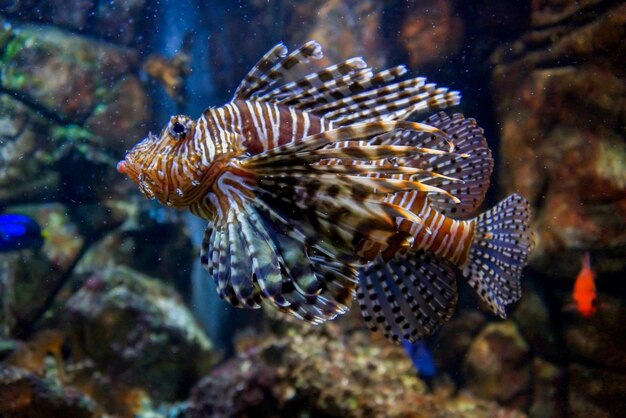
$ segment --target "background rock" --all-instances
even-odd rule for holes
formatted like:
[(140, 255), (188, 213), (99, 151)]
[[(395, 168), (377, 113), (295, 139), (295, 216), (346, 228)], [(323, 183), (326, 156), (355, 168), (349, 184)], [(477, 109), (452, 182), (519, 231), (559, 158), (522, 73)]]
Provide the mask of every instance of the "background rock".
[(482, 313), (475, 311), (464, 310), (456, 313), (450, 321), (436, 333), (432, 340), (433, 353), (435, 357), (437, 365), (441, 370), (446, 370), (457, 380), (462, 380), (462, 372), (464, 360), (473, 341), (487, 322), (487, 318)]
[(141, 42), (141, 25), (147, 23), (146, 8), (146, 0), (105, 1), (93, 0), (49, 0), (41, 2), (34, 0), (1, 0), (0, 5), (0, 12), (4, 13), (13, 18), (21, 20), (49, 23), (62, 27), (89, 34), (122, 44), (136, 44)]
[(43, 189), (55, 189), (59, 183), (59, 174), (52, 170), (54, 162), (58, 160), (54, 147), (42, 140), (41, 133), (50, 128), (50, 123), (19, 101), (6, 94), (0, 93), (0, 204), (7, 204), (12, 201), (31, 199), (35, 196), (40, 195)]
[(192, 381), (208, 370), (216, 358), (211, 350), (210, 343), (176, 293), (166, 286), (156, 281), (125, 267), (110, 266), (102, 271), (92, 273), (81, 289), (68, 300), (67, 305), (71, 338), (78, 358), (88, 358), (94, 361), (98, 369), (131, 386), (141, 386), (153, 396), (166, 400), (178, 399), (184, 395), (187, 382)]
[(496, 400), (501, 403), (521, 408), (527, 404), (529, 397), (528, 391), (530, 375), (529, 349), (526, 342), (522, 339), (516, 326), (510, 322), (503, 323), (492, 323), (486, 326), (474, 340), (465, 359), (465, 371), (468, 387), (472, 392), (484, 398)]
[(413, 2), (413, 6), (403, 18), (399, 37), (399, 41), (406, 52), (409, 65), (415, 69), (434, 62), (442, 63), (449, 62), (452, 55), (456, 54), (461, 49), (464, 36), (464, 22), (456, 11), (458, 7), (457, 2), (450, 0), (431, 0), (427, 1)]
[(591, 417), (618, 417), (622, 415), (626, 407), (626, 401), (623, 395), (626, 388), (626, 379), (622, 373), (617, 373), (609, 370), (583, 366), (579, 364), (572, 364), (569, 369), (568, 390), (568, 398), (569, 416), (576, 418)]
[(564, 341), (572, 360), (591, 364), (615, 371), (626, 371), (626, 336), (622, 331), (624, 318), (626, 318), (626, 308), (621, 300), (608, 295), (602, 295), (602, 306), (592, 318), (583, 318), (575, 313), (571, 314), (563, 327)]
[[(538, 235), (537, 264), (563, 267), (562, 272), (573, 273), (567, 266), (573, 264), (570, 258), (557, 256), (563, 250), (622, 248), (626, 248), (626, 205), (626, 146), (624, 142), (624, 80), (620, 70), (624, 67), (623, 54), (616, 54), (624, 37), (625, 5), (603, 2), (603, 8), (587, 8), (590, 2), (546, 2), (534, 2), (535, 18), (542, 22), (553, 22), (553, 27), (531, 31), (506, 50), (502, 49), (494, 55), (493, 91), (497, 114), (502, 126), (502, 182), (507, 192), (517, 190), (531, 199), (535, 207), (536, 229)], [(575, 16), (571, 25), (565, 23), (568, 16)], [(623, 256), (620, 264), (617, 270), (624, 268)]]
[(0, 413), (7, 416), (18, 418), (25, 418), (39, 416), (44, 413), (51, 418), (62, 418), (69, 417), (84, 418), (94, 417), (94, 404), (90, 399), (77, 391), (60, 387), (50, 380), (41, 378), (22, 369), (16, 368), (4, 368), (0, 366)]
[(564, 369), (539, 357), (534, 357), (532, 364), (532, 384), (533, 388), (532, 397), (532, 403), (529, 408), (529, 415), (534, 418), (551, 418), (566, 417), (565, 387), (565, 381), (566, 373)]
[(86, 39), (55, 28), (29, 25), (13, 26), (10, 40), (6, 45), (0, 61), (0, 71), (2, 75), (2, 87), (49, 115), (70, 122), (82, 122), (90, 115), (106, 93), (123, 74), (138, 68), (139, 62), (135, 52), (108, 44)]
[(6, 263), (6, 282), (10, 284), (10, 289), (7, 289), (5, 304), (8, 314), (12, 319), (11, 333), (18, 336), (25, 337), (29, 336), (36, 326), (35, 322), (40, 320), (45, 312), (52, 304), (55, 297), (68, 278), (84, 247), (84, 239), (78, 232), (76, 225), (72, 223), (67, 213), (67, 208), (58, 204), (43, 204), (8, 208), (10, 213), (20, 213), (30, 216), (36, 220), (45, 232), (46, 236), (42, 250), (28, 250), (8, 256), (0, 253), (0, 262)]
[[(242, 2), (239, 8), (225, 7), (223, 11), (212, 18), (218, 28), (210, 40), (213, 55), (210, 63), (218, 100), (229, 100), (241, 80), (250, 68), (268, 50), (281, 41), (291, 50), (312, 39), (319, 41), (324, 49), (324, 59), (312, 62), (314, 66), (322, 68), (330, 64), (355, 56), (362, 56), (372, 67), (379, 67), (385, 64), (387, 54), (381, 32), (382, 18), (382, 3), (376, 1), (346, 0), (316, 0), (304, 2), (294, 2), (282, 0)], [(239, 30), (243, 26), (269, 29), (255, 32), (255, 36), (249, 36), (248, 32)], [(237, 54), (231, 54), (232, 50), (238, 50)]]
[(221, 366), (200, 382), (193, 391), (184, 414), (185, 418), (252, 416), (264, 417), (277, 416), (298, 416), (309, 413), (316, 416), (335, 417), (360, 417), (377, 416), (400, 417), (437, 417), (443, 414), (447, 417), (523, 417), (520, 413), (500, 408), (494, 404), (466, 396), (450, 397), (446, 395), (437, 396), (426, 393), (426, 385), (417, 378), (415, 371), (401, 348), (380, 340), (373, 340), (368, 331), (345, 332), (332, 323), (320, 329), (296, 324), (287, 328), (286, 336), (259, 336), (248, 344), (240, 344), (244, 349), (234, 358)]

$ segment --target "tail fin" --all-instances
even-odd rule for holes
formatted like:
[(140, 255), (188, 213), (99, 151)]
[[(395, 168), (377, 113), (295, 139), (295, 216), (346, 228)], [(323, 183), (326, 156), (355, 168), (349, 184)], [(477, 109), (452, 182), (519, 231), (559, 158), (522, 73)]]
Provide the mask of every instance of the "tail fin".
[(521, 296), (521, 287), (520, 278), (523, 267), (526, 265), (529, 254), (532, 249), (532, 235), (530, 229), (530, 210), (528, 200), (517, 194), (513, 194), (488, 211), (476, 217), (475, 233), (474, 240), (469, 252), (468, 260), (462, 268), (462, 273), (468, 280), (471, 287), (475, 289), (479, 296), (492, 310), (496, 314), (503, 318), (506, 317), (506, 306), (517, 301)]

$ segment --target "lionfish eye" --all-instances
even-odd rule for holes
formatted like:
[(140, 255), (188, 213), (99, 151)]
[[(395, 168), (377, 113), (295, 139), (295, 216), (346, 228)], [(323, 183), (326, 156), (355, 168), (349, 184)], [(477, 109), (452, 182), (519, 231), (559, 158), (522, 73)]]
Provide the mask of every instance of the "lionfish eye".
[(184, 125), (178, 122), (177, 122), (173, 124), (172, 130), (175, 134), (180, 135), (184, 133), (186, 129)]
[(171, 124), (169, 129), (170, 133), (174, 138), (178, 140), (184, 138), (184, 137), (187, 133), (188, 129), (185, 125), (177, 121)]

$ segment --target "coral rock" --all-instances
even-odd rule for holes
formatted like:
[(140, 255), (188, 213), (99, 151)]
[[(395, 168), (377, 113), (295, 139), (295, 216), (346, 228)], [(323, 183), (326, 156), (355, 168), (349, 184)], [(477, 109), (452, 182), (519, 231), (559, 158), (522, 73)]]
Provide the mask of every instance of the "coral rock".
[(51, 27), (25, 26), (13, 26), (12, 36), (6, 45), (0, 59), (0, 71), (2, 75), (2, 87), (44, 111), (68, 121), (80, 122), (90, 115), (115, 80), (125, 73), (138, 68), (139, 64), (137, 54), (131, 50), (92, 40)]
[(424, 2), (422, 1), (405, 16), (401, 27), (399, 40), (408, 55), (409, 64), (414, 68), (437, 62), (445, 65), (453, 54), (457, 53), (463, 42), (463, 22), (456, 12), (454, 1), (448, 0), (429, 0)]
[(617, 270), (625, 268), (623, 253), (626, 246), (626, 148), (624, 141), (625, 112), (624, 55), (615, 52), (623, 49), (624, 27), (626, 20), (626, 4), (594, 1), (546, 1), (533, 1), (533, 20), (537, 26), (550, 23), (550, 27), (534, 29), (512, 44), (502, 48), (494, 54), (493, 90), (498, 118), (502, 127), (501, 174), (507, 192), (518, 191), (528, 197), (534, 205), (538, 240), (536, 265), (571, 274), (566, 266), (574, 264), (566, 250), (621, 248), (615, 255), (603, 254), (618, 264)]
[(102, 97), (102, 101), (85, 122), (85, 127), (94, 134), (106, 139), (108, 147), (117, 153), (122, 154), (141, 138), (146, 136), (146, 124), (150, 116), (149, 110), (150, 105), (145, 90), (135, 75), (126, 75), (114, 84), (110, 90)]
[(90, 399), (75, 389), (59, 387), (53, 380), (39, 377), (23, 369), (10, 367), (4, 367), (0, 365), (0, 415), (15, 418), (62, 418), (69, 417), (82, 418), (94, 417), (94, 404)]
[(0, 0), (0, 11), (12, 18), (35, 22), (50, 23), (60, 27), (72, 29), (76, 31), (85, 32), (118, 43), (126, 44), (137, 43), (141, 23), (144, 23), (146, 0), (105, 1), (89, 0), (48, 0), (44, 1), (26, 0), (16, 0), (10, 1)]
[(561, 329), (558, 327), (559, 323), (559, 318), (550, 312), (550, 307), (546, 299), (545, 291), (540, 286), (541, 280), (528, 270), (523, 277), (523, 295), (521, 299), (517, 304), (513, 312), (512, 317), (518, 325), (520, 332), (523, 337), (533, 349), (534, 352), (542, 357), (556, 360), (562, 356), (562, 347), (559, 347), (557, 343), (561, 337)]
[(524, 417), (522, 413), (504, 409), (491, 402), (483, 401), (468, 395), (452, 397), (426, 393), (426, 386), (418, 377), (404, 351), (382, 339), (374, 340), (368, 331), (345, 332), (334, 323), (327, 323), (323, 328), (301, 325), (287, 326), (286, 336), (268, 335), (256, 338), (257, 344), (241, 344), (245, 349), (234, 358), (225, 363), (200, 382), (193, 391), (183, 416), (187, 418), (228, 417), (252, 416), (259, 417), (291, 416), (362, 417), (382, 416), (411, 418), (448, 417)]
[(568, 417), (577, 418), (615, 418), (623, 416), (626, 406), (626, 399), (624, 395), (626, 391), (626, 376), (622, 373), (585, 366), (578, 364), (573, 364), (569, 367), (568, 392)]
[(566, 373), (564, 369), (539, 357), (533, 358), (532, 369), (532, 384), (533, 388), (532, 395), (532, 403), (529, 408), (530, 416), (534, 418), (561, 418), (566, 416), (565, 409), (565, 399), (564, 386)]
[(486, 317), (481, 313), (477, 311), (464, 310), (456, 313), (450, 321), (435, 334), (432, 345), (434, 356), (440, 368), (449, 372), (455, 374), (462, 368), (463, 361), (474, 339), (486, 322)]
[(166, 400), (172, 400), (184, 395), (189, 383), (208, 370), (216, 358), (210, 343), (176, 293), (165, 285), (125, 267), (111, 266), (98, 273), (94, 273), (85, 283), (67, 302), (70, 331), (78, 357), (92, 359), (99, 369), (129, 385), (142, 387), (153, 396)]
[(577, 361), (587, 362), (610, 369), (626, 370), (626, 335), (623, 331), (623, 322), (626, 317), (626, 306), (623, 301), (613, 296), (601, 295), (601, 306), (591, 318), (584, 318), (576, 312), (571, 312), (563, 321), (563, 331), (565, 343), (570, 356)]
[[(280, 0), (244, 2), (236, 14), (224, 13), (223, 20), (216, 22), (222, 29), (210, 37), (211, 47), (216, 52), (210, 63), (218, 97), (229, 99), (242, 77), (256, 62), (260, 55), (277, 42), (276, 33), (281, 33), (280, 39), (291, 50), (312, 39), (319, 41), (324, 51), (324, 58), (310, 63), (315, 66), (323, 67), (354, 56), (362, 56), (371, 67), (380, 67), (385, 65), (387, 51), (383, 47), (384, 41), (381, 29), (383, 17), (381, 3), (369, 0), (314, 0), (303, 2), (287, 2)], [(241, 26), (256, 28), (255, 36), (250, 36), (250, 31), (240, 31)], [(225, 51), (238, 51), (235, 55)], [(244, 21), (240, 20), (242, 16), (249, 17)]]
[(13, 333), (21, 336), (29, 333), (33, 330), (34, 322), (40, 319), (45, 312), (51, 305), (56, 295), (67, 279), (68, 275), (81, 253), (84, 245), (84, 240), (77, 227), (68, 216), (67, 208), (59, 204), (42, 204), (40, 205), (17, 206), (6, 208), (11, 213), (19, 213), (31, 216), (37, 221), (46, 232), (43, 249), (39, 250), (29, 250), (14, 254), (0, 255), (0, 262), (5, 262), (5, 284), (7, 288), (7, 292), (1, 295), (10, 317), (11, 328)]
[(528, 392), (530, 385), (530, 362), (528, 345), (523, 339), (514, 323), (510, 322), (490, 323), (474, 340), (465, 359), (465, 374), (468, 384), (468, 388), (474, 393), (484, 398), (496, 400), (501, 403), (512, 406), (521, 407), (525, 405), (528, 399)]
[(53, 169), (53, 165), (58, 159), (55, 155), (55, 149), (52, 143), (40, 134), (50, 129), (50, 124), (43, 118), (24, 104), (6, 94), (0, 94), (0, 206), (6, 205), (30, 198), (46, 189), (53, 190), (57, 188), (59, 181), (59, 176)]

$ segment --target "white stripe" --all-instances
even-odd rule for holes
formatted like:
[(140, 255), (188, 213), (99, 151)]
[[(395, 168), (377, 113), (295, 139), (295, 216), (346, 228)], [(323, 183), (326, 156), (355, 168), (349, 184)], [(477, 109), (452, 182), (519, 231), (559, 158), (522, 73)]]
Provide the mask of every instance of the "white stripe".
[[(447, 246), (450, 236), (446, 234), (443, 239), (441, 243), (437, 249), (435, 250), (435, 254), (439, 256), (441, 256), (445, 253), (442, 253), (442, 248), (443, 250), (444, 246)], [(451, 239), (450, 242), (452, 241)]]
[(268, 132), (266, 123), (266, 119), (263, 114), (263, 106), (260, 102), (255, 102), (255, 105), (258, 111), (258, 116), (261, 122), (262, 133), (259, 133), (259, 140), (261, 141), (264, 150), (269, 150), (268, 137)]
[(251, 117), (254, 128), (258, 130), (258, 123), (255, 112), (253, 109), (252, 104), (250, 101), (244, 101), (245, 104)]
[(273, 127), (274, 133), (274, 147), (278, 146), (279, 142), (280, 132), (280, 109), (276, 106), (274, 104), (273, 109), (275, 110), (276, 114)]
[[(202, 162), (203, 166), (208, 167), (213, 160), (214, 160), (216, 151), (214, 143), (209, 133), (208, 127), (208, 123), (204, 115), (203, 115), (198, 123), (198, 127), (202, 121), (202, 131), (198, 130), (194, 136), (195, 147), (202, 150), (201, 157), (202, 155)], [(209, 153), (208, 160), (205, 151), (204, 153), (205, 147), (202, 145), (206, 145), (206, 150), (207, 148)], [(205, 139), (204, 144), (200, 144), (203, 135)]]
[[(413, 192), (413, 193), (406, 193), (402, 200), (400, 206), (407, 208), (411, 208), (414, 203), (416, 198), (417, 198), (418, 193), (417, 192)], [(412, 194), (412, 197), (408, 203), (405, 202), (406, 197), (411, 195)]]
[(472, 221), (463, 221), (463, 231), (461, 237), (458, 241), (458, 243), (452, 258), (453, 261), (459, 263), (462, 252), (466, 246), (466, 242), (469, 236)]
[(220, 203), (219, 205), (219, 200), (216, 194), (212, 192), (209, 192), (205, 198), (208, 197), (208, 198), (211, 203), (212, 207), (216, 209), (217, 213), (217, 218), (219, 219), (223, 219), (224, 215)]
[(445, 219), (446, 218), (442, 215), (436, 212), (435, 215), (437, 223), (431, 230), (430, 240), (429, 240), (424, 248), (421, 249), (425, 250), (429, 250), (430, 248), (434, 243), (434, 242), (438, 235), (440, 229)]
[(274, 148), (275, 147), (275, 143), (273, 141), (275, 137), (274, 133), (275, 133), (276, 124), (272, 113), (273, 107), (271, 104), (264, 104), (264, 107), (267, 113), (267, 120), (269, 123), (270, 127), (272, 130), (272, 136), (270, 136), (270, 132), (268, 130), (267, 137), (267, 142), (266, 149)]
[(233, 131), (240, 133), (243, 127), (242, 124), (242, 119), (240, 111), (237, 105), (230, 103), (232, 104), (229, 104), (231, 109), (231, 113), (235, 116), (233, 119)]
[(459, 225), (460, 225), (460, 221), (454, 220), (453, 219), (452, 224), (452, 225), (450, 229), (449, 234), (451, 238), (447, 246), (444, 251), (443, 255), (445, 256), (449, 255), (451, 246), (457, 240), (455, 240)]
[(225, 113), (223, 107), (219, 107), (221, 108), (217, 108), (217, 114), (219, 117), (219, 128), (223, 129), (227, 127), (227, 125), (225, 117)]
[[(431, 209), (430, 204), (425, 204), (426, 212), (422, 214), (423, 213), (417, 214), (425, 221), (423, 222), (427, 222), (427, 219), (430, 215)], [(425, 230), (424, 232), (424, 234), (418, 248), (421, 249), (423, 248), (427, 240), (430, 236)], [(417, 236), (423, 229), (425, 229), (423, 224), (417, 224), (416, 232), (410, 231), (415, 235), (413, 236)], [(419, 212), (423, 212), (423, 210)]]
[(309, 117), (308, 112), (302, 112), (302, 114), (304, 121), (304, 128), (302, 138), (306, 138), (308, 135), (308, 131), (310, 127), (310, 121)]
[(297, 115), (295, 110), (293, 107), (289, 107), (290, 114), (292, 123), (292, 135), (290, 143), (291, 142), (295, 142), (296, 140), (296, 136), (298, 121)]

